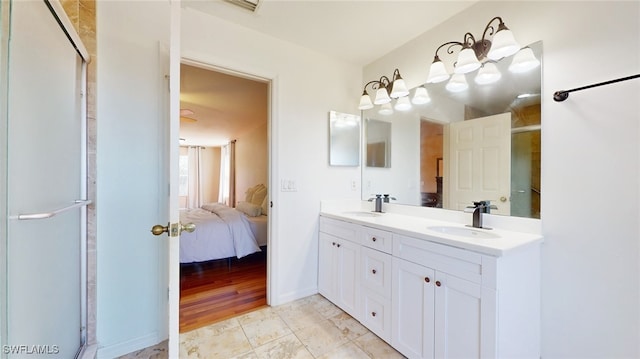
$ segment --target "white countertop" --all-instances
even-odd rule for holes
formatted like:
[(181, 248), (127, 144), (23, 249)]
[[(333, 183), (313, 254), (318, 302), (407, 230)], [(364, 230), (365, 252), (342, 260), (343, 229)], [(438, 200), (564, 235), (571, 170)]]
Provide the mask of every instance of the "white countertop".
[[(497, 227), (490, 229), (478, 229), (469, 227), (459, 221), (449, 221), (438, 218), (401, 213), (387, 212), (372, 216), (357, 215), (362, 212), (367, 213), (369, 209), (358, 206), (345, 206), (332, 204), (333, 205), (321, 205), (320, 215), (326, 217), (337, 219), (374, 228), (385, 230), (408, 236), (494, 256), (502, 256), (513, 250), (542, 242), (544, 237), (539, 233), (531, 233), (531, 231), (517, 231), (512, 228), (508, 230)], [(496, 235), (499, 238), (473, 238), (435, 231), (428, 228), (433, 226), (442, 226), (466, 228)], [(461, 219), (461, 214), (456, 216)]]

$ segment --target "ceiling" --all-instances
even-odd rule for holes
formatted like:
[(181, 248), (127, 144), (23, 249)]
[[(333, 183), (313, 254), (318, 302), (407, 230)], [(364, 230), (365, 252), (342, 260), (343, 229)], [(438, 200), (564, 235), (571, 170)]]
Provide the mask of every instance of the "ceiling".
[[(342, 1), (320, 0), (260, 0), (255, 13), (221, 0), (182, 0), (182, 5), (260, 32), (363, 67), (477, 2), (473, 1), (387, 0), (354, 0)], [(219, 146), (239, 136), (245, 131), (258, 125), (250, 121), (257, 118), (266, 121), (267, 101), (265, 96), (263, 108), (254, 104), (262, 101), (261, 94), (267, 92), (267, 84), (226, 74), (210, 71), (196, 67), (183, 65), (181, 80), (181, 107), (193, 110), (196, 121), (181, 121), (182, 145)]]

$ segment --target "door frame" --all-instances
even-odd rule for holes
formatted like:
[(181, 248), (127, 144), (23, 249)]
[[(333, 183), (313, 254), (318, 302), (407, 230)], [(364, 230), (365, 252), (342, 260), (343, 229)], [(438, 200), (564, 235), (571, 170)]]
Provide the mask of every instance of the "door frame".
[(269, 74), (261, 74), (253, 69), (245, 69), (240, 66), (235, 65), (231, 67), (199, 60), (192, 56), (181, 55), (181, 64), (193, 66), (234, 76), (267, 83), (268, 87), (267, 131), (267, 155), (268, 167), (267, 180), (268, 196), (270, 203), (269, 215), (267, 217), (268, 227), (267, 242), (267, 306), (274, 302), (272, 286), (274, 285), (274, 269), (272, 265), (274, 262), (273, 238), (275, 218), (276, 216), (273, 205), (276, 193), (273, 180), (275, 164), (274, 153), (274, 147), (277, 142), (275, 138), (276, 131), (274, 111), (275, 103), (275, 90), (277, 81), (276, 77)]

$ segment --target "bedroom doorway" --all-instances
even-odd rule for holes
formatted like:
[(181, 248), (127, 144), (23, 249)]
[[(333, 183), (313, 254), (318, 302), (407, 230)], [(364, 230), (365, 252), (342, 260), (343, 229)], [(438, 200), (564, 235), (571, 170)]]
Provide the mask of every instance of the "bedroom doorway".
[[(197, 228), (193, 234), (182, 234), (180, 241), (180, 332), (184, 333), (268, 305), (267, 287), (269, 208), (269, 164), (270, 128), (269, 121), (270, 81), (260, 78), (183, 59), (180, 70), (180, 197), (181, 219), (195, 223)], [(232, 237), (240, 231), (248, 235)]]

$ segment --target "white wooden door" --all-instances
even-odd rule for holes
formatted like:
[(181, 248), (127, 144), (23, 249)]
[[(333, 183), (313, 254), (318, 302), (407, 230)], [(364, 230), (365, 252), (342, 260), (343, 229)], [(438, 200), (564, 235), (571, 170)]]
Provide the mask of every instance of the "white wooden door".
[(482, 306), (482, 288), (478, 284), (440, 272), (436, 272), (435, 305), (435, 358), (481, 358), (481, 344)]
[(392, 304), (392, 345), (404, 355), (410, 358), (432, 358), (434, 353), (434, 293), (435, 271), (431, 269), (401, 259), (393, 258), (392, 265), (393, 277)]
[(449, 158), (444, 160), (449, 164), (450, 187), (448, 204), (452, 208), (460, 210), (472, 205), (474, 201), (490, 200), (492, 205), (496, 205), (497, 209), (491, 209), (491, 213), (510, 215), (510, 185), (511, 163), (510, 159), (511, 145), (511, 113), (504, 113), (491, 116), (453, 123), (449, 125)]

